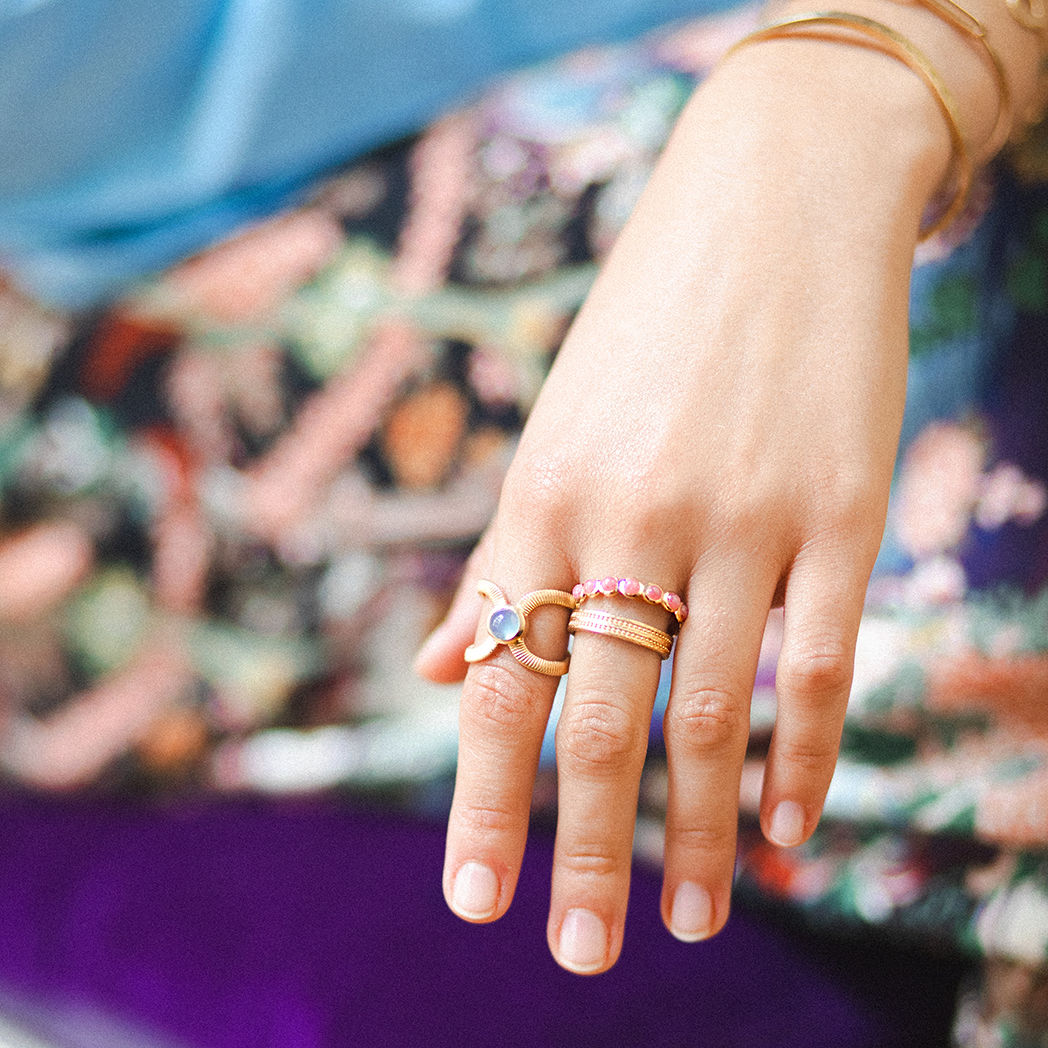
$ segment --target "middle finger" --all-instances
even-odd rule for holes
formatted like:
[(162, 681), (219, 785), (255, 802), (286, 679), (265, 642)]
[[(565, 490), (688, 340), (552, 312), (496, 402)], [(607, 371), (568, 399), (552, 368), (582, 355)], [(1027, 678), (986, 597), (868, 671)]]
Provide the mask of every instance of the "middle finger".
[[(577, 631), (575, 638), (563, 712), (557, 727), (558, 818), (548, 936), (550, 949), (561, 965), (580, 974), (596, 974), (614, 964), (621, 948), (631, 867), (632, 846), (638, 791), (661, 662), (658, 653), (617, 637)], [(585, 603), (582, 610), (608, 613), (667, 631), (671, 620), (670, 612), (637, 599), (601, 595)]]

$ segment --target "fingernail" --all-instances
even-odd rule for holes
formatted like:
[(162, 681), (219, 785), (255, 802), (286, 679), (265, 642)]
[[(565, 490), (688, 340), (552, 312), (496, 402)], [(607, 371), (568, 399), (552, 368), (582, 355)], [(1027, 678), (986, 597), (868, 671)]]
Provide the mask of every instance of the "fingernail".
[(794, 801), (787, 800), (779, 803), (773, 812), (769, 828), (769, 837), (775, 844), (786, 847), (797, 845), (802, 841), (805, 827), (805, 813), (801, 805)]
[(670, 931), (677, 939), (684, 942), (694, 942), (709, 937), (713, 916), (713, 904), (711, 894), (705, 889), (692, 881), (685, 881), (679, 885), (673, 897), (670, 918)]
[(559, 961), (567, 968), (578, 973), (592, 972), (602, 968), (606, 961), (609, 943), (608, 931), (603, 921), (594, 913), (585, 909), (575, 908), (566, 912), (561, 928), (558, 946)]
[(475, 861), (468, 861), (461, 866), (455, 876), (452, 887), (451, 900), (452, 907), (457, 914), (465, 918), (477, 920), (492, 916), (497, 908), (499, 889), (498, 877), (490, 867)]

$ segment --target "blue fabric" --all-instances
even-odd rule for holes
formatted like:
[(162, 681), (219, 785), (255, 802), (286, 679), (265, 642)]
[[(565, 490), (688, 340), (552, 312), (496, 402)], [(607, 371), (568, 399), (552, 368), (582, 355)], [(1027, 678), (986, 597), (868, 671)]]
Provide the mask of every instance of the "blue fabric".
[(55, 304), (80, 307), (102, 300), (136, 278), (211, 241), (243, 220), (268, 212), (321, 170), (412, 129), (500, 72), (591, 41), (616, 39), (691, 13), (724, 6), (724, 0), (180, 0), (146, 5), (129, 0), (0, 0), (0, 259), (30, 291)]

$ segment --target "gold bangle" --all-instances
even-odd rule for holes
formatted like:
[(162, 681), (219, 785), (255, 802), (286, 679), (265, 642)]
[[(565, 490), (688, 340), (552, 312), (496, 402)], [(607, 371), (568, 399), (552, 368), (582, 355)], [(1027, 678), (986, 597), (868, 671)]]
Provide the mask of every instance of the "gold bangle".
[[(987, 157), (996, 154), (1009, 138), (1013, 127), (1014, 113), (1011, 91), (1002, 59), (989, 40), (988, 30), (977, 18), (953, 0), (912, 0), (945, 22), (955, 30), (973, 41), (981, 50), (988, 60), (998, 92), (998, 105), (995, 123), (985, 147)], [(1033, 0), (1040, 5), (1041, 0)]]
[[(954, 173), (952, 195), (947, 205), (930, 225), (920, 231), (917, 241), (922, 242), (949, 226), (962, 212), (972, 185), (973, 167), (969, 151), (960, 130), (956, 105), (950, 92), (935, 68), (915, 44), (887, 25), (852, 13), (837, 11), (826, 11), (791, 16), (759, 28), (734, 44), (728, 51), (728, 56), (749, 43), (794, 36), (821, 38), (880, 50), (904, 64), (924, 82), (933, 96), (947, 126), (952, 148)], [(866, 41), (818, 32), (819, 27), (847, 29), (865, 37)]]
[(575, 610), (569, 619), (568, 632), (573, 633), (580, 631), (602, 634), (633, 643), (653, 651), (663, 659), (669, 656), (672, 645), (672, 637), (667, 633), (638, 620), (620, 617), (604, 612), (589, 610)]
[(1043, 0), (1005, 0), (1006, 7), (1011, 16), (1023, 27), (1036, 33), (1042, 37), (1042, 45), (1048, 33), (1048, 4)]

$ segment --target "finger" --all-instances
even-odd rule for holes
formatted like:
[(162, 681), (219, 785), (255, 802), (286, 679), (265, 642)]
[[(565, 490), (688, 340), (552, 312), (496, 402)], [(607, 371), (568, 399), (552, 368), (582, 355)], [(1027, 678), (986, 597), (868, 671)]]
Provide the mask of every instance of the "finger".
[(749, 710), (763, 632), (776, 582), (773, 569), (735, 564), (726, 559), (717, 562), (716, 570), (699, 569), (691, 583), (689, 597), (690, 614), (678, 641), (669, 701), (664, 721), (664, 736), (667, 753), (668, 787), (662, 914), (667, 927), (679, 939), (692, 942), (713, 935), (727, 920), (735, 860), (740, 779), (749, 733)]
[[(629, 887), (638, 792), (661, 663), (659, 654), (615, 637), (578, 632), (573, 640), (572, 667), (556, 737), (558, 777), (558, 817), (548, 933), (550, 949), (560, 965), (579, 974), (597, 974), (614, 964), (621, 950)], [(593, 601), (595, 608), (667, 630), (670, 613), (639, 601), (613, 596)]]
[[(445, 896), (451, 909), (465, 919), (478, 922), (496, 919), (506, 911), (513, 897), (527, 833), (531, 798), (541, 744), (559, 678), (531, 671), (516, 661), (503, 644), (491, 656), (469, 667), (461, 699), (458, 771), (448, 828), (444, 876)], [(552, 659), (563, 657), (567, 649), (567, 608), (539, 607), (528, 616), (526, 643), (535, 654)], [(565, 568), (551, 579), (548, 556), (541, 566), (520, 560), (496, 580), (510, 601), (519, 601), (530, 591), (551, 587), (571, 591), (572, 581)], [(474, 630), (478, 642), (488, 636), (483, 622)]]
[(477, 624), (483, 608), (483, 600), (476, 589), (477, 579), (489, 577), (488, 568), (491, 557), (492, 532), (489, 526), (466, 562), (462, 577), (448, 611), (439, 625), (425, 640), (416, 655), (413, 666), (416, 673), (436, 683), (455, 683), (464, 679), (468, 666), (463, 656), (464, 651), (474, 638)]
[(65, 599), (87, 574), (92, 565), (93, 551), (89, 538), (77, 525), (66, 521), (55, 521), (36, 524), (20, 533), (0, 540), (0, 579), (4, 580), (0, 593), (0, 622), (14, 622), (27, 621), (43, 614)]
[(791, 571), (785, 593), (783, 642), (776, 676), (778, 711), (766, 765), (761, 805), (761, 825), (769, 841), (784, 846), (793, 846), (807, 839), (816, 826), (834, 770), (851, 683), (856, 639), (868, 577), (859, 558), (825, 554), (798, 560)]

